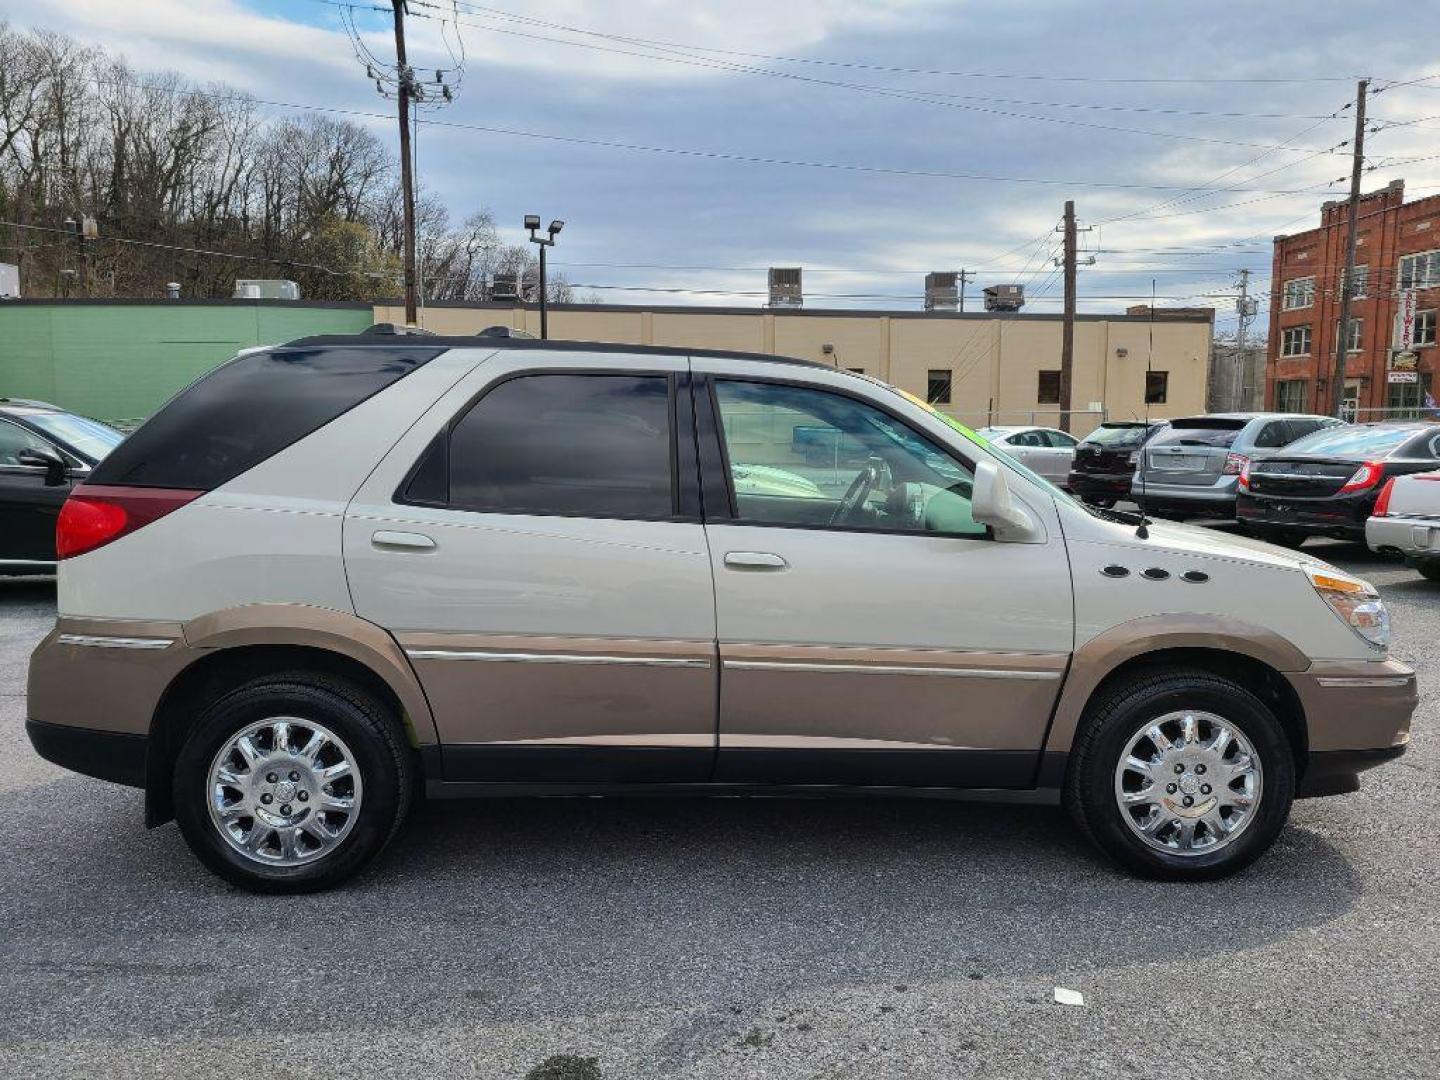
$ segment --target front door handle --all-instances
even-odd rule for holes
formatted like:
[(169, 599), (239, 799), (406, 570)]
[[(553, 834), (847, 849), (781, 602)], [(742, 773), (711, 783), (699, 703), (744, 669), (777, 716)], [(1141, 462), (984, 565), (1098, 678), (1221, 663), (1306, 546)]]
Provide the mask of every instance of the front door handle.
[(431, 537), (420, 533), (382, 530), (372, 534), (372, 545), (380, 549), (433, 550), (437, 545)]
[(728, 567), (749, 570), (783, 569), (788, 566), (787, 561), (777, 554), (764, 552), (744, 551), (734, 551), (725, 553), (724, 564)]

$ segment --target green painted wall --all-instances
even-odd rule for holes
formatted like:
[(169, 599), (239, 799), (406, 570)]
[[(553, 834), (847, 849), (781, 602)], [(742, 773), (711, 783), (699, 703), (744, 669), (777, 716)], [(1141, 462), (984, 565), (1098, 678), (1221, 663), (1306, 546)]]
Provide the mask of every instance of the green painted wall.
[(310, 334), (358, 332), (373, 323), (372, 307), (308, 306), (303, 303), (268, 304), (248, 302), (205, 304), (176, 303), (132, 304), (79, 303), (35, 304), (0, 301), (0, 397), (38, 398), (84, 415), (111, 421), (134, 421), (147, 417), (179, 389), (244, 348), (287, 341)]

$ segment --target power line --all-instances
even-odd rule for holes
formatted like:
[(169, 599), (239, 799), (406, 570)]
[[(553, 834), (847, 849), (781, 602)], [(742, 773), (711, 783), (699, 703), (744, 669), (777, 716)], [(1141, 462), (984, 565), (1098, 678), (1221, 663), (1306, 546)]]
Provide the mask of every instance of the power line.
[[(461, 0), (459, 6), (471, 14), (483, 14), (523, 23), (639, 44), (687, 50), (700, 53), (735, 56), (778, 62), (878, 71), (896, 74), (926, 75), (955, 78), (1102, 84), (1294, 84), (1354, 81), (1355, 76), (1279, 77), (1124, 77), (1062, 76), (1049, 74), (979, 72), (883, 65), (860, 62), (788, 56), (719, 48), (605, 33), (547, 21)], [(422, 0), (414, 0), (420, 6), (434, 6)], [(331, 3), (335, 0), (320, 0)]]

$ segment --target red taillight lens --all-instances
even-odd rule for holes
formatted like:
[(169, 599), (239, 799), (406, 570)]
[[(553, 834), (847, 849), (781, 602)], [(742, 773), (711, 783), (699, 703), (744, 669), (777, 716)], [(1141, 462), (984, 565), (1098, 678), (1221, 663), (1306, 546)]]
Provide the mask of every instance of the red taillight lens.
[(1232, 452), (1226, 454), (1223, 473), (1227, 475), (1244, 475), (1250, 462), (1248, 456)]
[(114, 541), (170, 513), (200, 496), (204, 492), (191, 490), (80, 485), (74, 489), (60, 511), (56, 532), (57, 559), (61, 560), (89, 552)]
[(1341, 488), (1338, 494), (1345, 494), (1373, 487), (1380, 479), (1382, 472), (1382, 465), (1377, 462), (1364, 462)]
[(1372, 516), (1386, 516), (1395, 484), (1395, 478), (1390, 478), (1383, 487), (1372, 512)]
[[(1239, 470), (1237, 484), (1240, 489), (1248, 491), (1250, 484), (1250, 462), (1248, 458), (1244, 460)], [(1228, 458), (1238, 455), (1230, 455), (1226, 457), (1228, 465)]]

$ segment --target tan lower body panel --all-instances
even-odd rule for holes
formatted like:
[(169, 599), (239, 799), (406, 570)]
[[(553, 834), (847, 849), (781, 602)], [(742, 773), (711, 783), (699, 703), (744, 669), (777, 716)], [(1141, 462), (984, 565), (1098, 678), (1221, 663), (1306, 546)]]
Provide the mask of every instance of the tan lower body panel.
[(1305, 671), (1285, 674), (1300, 699), (1308, 724), (1311, 752), (1381, 749), (1399, 745), (1408, 740), (1411, 718), (1419, 700), (1414, 670), (1397, 660), (1378, 661), (1318, 661)]
[(715, 735), (715, 647), (713, 642), (489, 635), (403, 633), (398, 636), (427, 693), (444, 743), (531, 746), (587, 746), (713, 748)]
[(1066, 655), (784, 645), (722, 644), (720, 747), (758, 749), (923, 749), (1038, 750), (1064, 675)]

